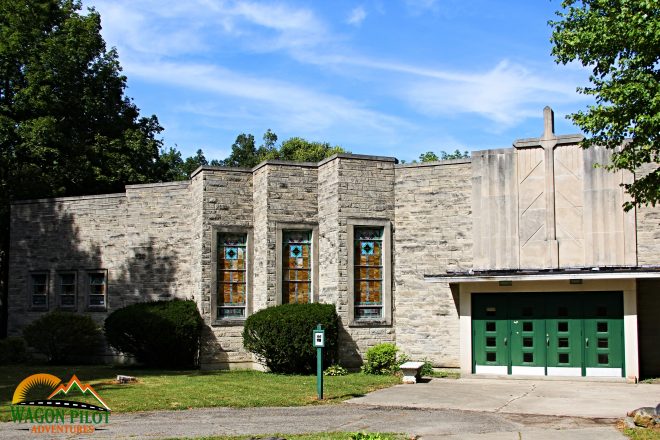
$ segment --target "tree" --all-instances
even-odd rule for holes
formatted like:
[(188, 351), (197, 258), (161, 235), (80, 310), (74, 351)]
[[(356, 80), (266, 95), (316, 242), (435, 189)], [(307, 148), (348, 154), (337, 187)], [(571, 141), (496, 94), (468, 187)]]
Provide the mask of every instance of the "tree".
[(131, 100), (124, 96), (126, 77), (122, 75), (117, 53), (114, 49), (108, 51), (100, 34), (101, 23), (99, 14), (92, 9), (85, 14), (80, 14), (81, 4), (79, 0), (0, 0), (0, 283), (2, 306), (6, 314), (7, 269), (9, 234), (9, 202), (18, 199), (122, 191), (126, 183), (140, 183), (159, 180), (165, 166), (159, 163), (159, 152), (162, 142), (157, 137), (162, 129), (156, 117), (140, 117), (139, 110)]
[(428, 151), (428, 152), (420, 154), (419, 158), (419, 162), (429, 162), (438, 161), (439, 157), (433, 152), (432, 151)]
[(283, 142), (278, 149), (276, 144), (278, 137), (269, 128), (263, 136), (264, 143), (256, 148), (254, 136), (250, 134), (240, 134), (232, 146), (232, 152), (229, 157), (221, 161), (222, 165), (230, 167), (242, 167), (251, 168), (263, 161), (273, 159), (303, 162), (318, 162), (334, 154), (346, 152), (343, 148), (325, 143), (308, 141), (299, 137), (293, 137)]
[(326, 142), (325, 143), (308, 141), (299, 137), (294, 137), (282, 142), (277, 159), (283, 160), (305, 162), (318, 162), (337, 153), (342, 153), (347, 152), (339, 146), (332, 146)]
[[(596, 105), (590, 105), (586, 111), (579, 111), (568, 116), (588, 135), (581, 145), (585, 148), (601, 145), (614, 150), (611, 163), (604, 166), (611, 171), (624, 170), (635, 172), (644, 164), (660, 164), (659, 140), (660, 132), (660, 2), (656, 0), (563, 0), (562, 10), (557, 12), (559, 20), (549, 22), (553, 29), (552, 41), (554, 45), (552, 52), (558, 63), (566, 64), (577, 60), (592, 71), (590, 79), (591, 86), (579, 88), (577, 92), (595, 97)], [(656, 165), (653, 170), (633, 183), (624, 185), (634, 201), (624, 204), (626, 211), (637, 205), (654, 205), (660, 201), (660, 169)]]

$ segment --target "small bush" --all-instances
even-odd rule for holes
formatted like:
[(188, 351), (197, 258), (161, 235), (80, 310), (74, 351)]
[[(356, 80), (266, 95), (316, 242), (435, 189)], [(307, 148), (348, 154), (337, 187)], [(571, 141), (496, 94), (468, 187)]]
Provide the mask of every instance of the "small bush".
[(198, 361), (201, 338), (204, 323), (194, 301), (172, 300), (141, 303), (133, 304), (115, 311), (107, 317), (104, 328), (106, 339), (109, 345), (121, 352), (133, 355), (138, 362), (154, 367), (163, 367), (182, 368), (196, 366)]
[(420, 375), (423, 377), (429, 377), (433, 376), (434, 372), (432, 363), (427, 359), (423, 359), (423, 364), (420, 371)]
[(53, 363), (67, 363), (98, 354), (102, 347), (102, 336), (99, 326), (87, 315), (83, 315), (70, 312), (55, 311), (42, 316), (34, 321), (23, 330), (23, 335), (27, 344), (47, 356), (48, 360)]
[(304, 374), (313, 372), (316, 367), (316, 350), (312, 344), (312, 332), (318, 323), (322, 325), (325, 331), (325, 347), (323, 351), (323, 365), (331, 365), (336, 361), (339, 321), (334, 305), (328, 304), (310, 303), (312, 304), (286, 304), (261, 310), (247, 318), (243, 333), (243, 342), (246, 349), (256, 354), (272, 372), (289, 374), (296, 373)]
[(26, 342), (22, 337), (7, 337), (6, 339), (0, 340), (0, 365), (16, 363), (21, 363), (27, 360), (27, 346)]
[(348, 374), (348, 370), (345, 368), (339, 365), (335, 364), (336, 365), (332, 365), (325, 370), (324, 373), (325, 376), (344, 376)]
[(369, 374), (381, 375), (386, 374), (393, 374), (398, 372), (399, 366), (409, 358), (405, 355), (401, 355), (398, 359), (397, 356), (398, 349), (394, 344), (388, 343), (381, 343), (368, 349), (365, 356), (365, 361), (362, 367), (362, 372)]

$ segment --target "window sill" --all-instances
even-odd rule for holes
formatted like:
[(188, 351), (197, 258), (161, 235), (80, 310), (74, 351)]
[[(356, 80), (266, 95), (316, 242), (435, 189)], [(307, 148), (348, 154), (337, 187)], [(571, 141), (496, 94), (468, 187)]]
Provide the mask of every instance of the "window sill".
[(214, 327), (221, 327), (244, 326), (245, 322), (246, 322), (246, 318), (237, 318), (235, 319), (216, 319), (211, 325)]
[(104, 308), (98, 307), (89, 307), (85, 310), (88, 312), (107, 312), (107, 308), (103, 307)]
[(391, 327), (392, 323), (387, 320), (383, 319), (364, 319), (360, 320), (354, 320), (349, 323), (349, 327)]

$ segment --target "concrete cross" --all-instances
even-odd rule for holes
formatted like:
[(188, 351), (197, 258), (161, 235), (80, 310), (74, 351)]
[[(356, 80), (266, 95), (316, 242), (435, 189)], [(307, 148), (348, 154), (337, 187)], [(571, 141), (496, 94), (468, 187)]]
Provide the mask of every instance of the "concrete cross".
[[(554, 112), (548, 105), (544, 109), (544, 132), (542, 137), (516, 140), (513, 145), (516, 149), (529, 148), (540, 148), (544, 149), (545, 177), (546, 217), (546, 241), (552, 242), (556, 241), (555, 199), (554, 150), (557, 146), (571, 144), (575, 144), (583, 140), (585, 137), (579, 134), (565, 135), (555, 135), (554, 130)], [(553, 252), (553, 264), (558, 267), (558, 252)]]

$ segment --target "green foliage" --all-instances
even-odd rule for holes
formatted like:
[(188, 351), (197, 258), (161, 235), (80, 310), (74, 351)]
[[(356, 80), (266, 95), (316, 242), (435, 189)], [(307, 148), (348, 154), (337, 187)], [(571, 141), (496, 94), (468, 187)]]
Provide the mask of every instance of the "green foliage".
[[(648, 163), (660, 164), (659, 140), (660, 126), (660, 65), (658, 58), (660, 43), (660, 3), (656, 0), (563, 0), (561, 10), (557, 12), (558, 20), (549, 22), (553, 29), (552, 41), (554, 45), (552, 52), (557, 62), (564, 64), (577, 61), (592, 71), (590, 78), (591, 86), (579, 88), (577, 92), (595, 97), (596, 104), (568, 116), (588, 135), (581, 145), (585, 148), (600, 145), (614, 150), (611, 164), (603, 164), (608, 170), (638, 170), (641, 165)], [(623, 205), (627, 211), (636, 205), (655, 205), (660, 199), (660, 168), (637, 178), (634, 183), (624, 185), (634, 200)]]
[(102, 335), (99, 327), (90, 316), (67, 312), (55, 311), (42, 316), (27, 326), (23, 331), (23, 335), (27, 344), (47, 356), (48, 360), (53, 363), (67, 363), (79, 360), (88, 356), (92, 356), (99, 353), (102, 347)]
[(348, 370), (340, 365), (336, 364), (330, 366), (325, 370), (323, 374), (326, 376), (344, 376), (348, 374)]
[(27, 345), (25, 340), (20, 337), (7, 337), (7, 338), (0, 340), (0, 365), (26, 362), (27, 358)]
[[(443, 151), (440, 152), (440, 157), (435, 152), (429, 151), (425, 153), (420, 154), (419, 158), (419, 162), (423, 163), (427, 162), (431, 162), (441, 160), (465, 159), (470, 157), (468, 151), (461, 152), (460, 150), (456, 149), (455, 151), (450, 153)], [(418, 163), (414, 159), (411, 163)], [(407, 162), (401, 161), (402, 164)]]
[(356, 432), (350, 434), (350, 439), (353, 440), (390, 440), (394, 437), (380, 433), (362, 432)]
[(434, 375), (433, 365), (432, 364), (428, 359), (423, 359), (423, 364), (420, 370), (420, 375), (423, 377), (429, 377)]
[(420, 154), (419, 159), (419, 161), (423, 163), (425, 162), (429, 162), (438, 161), (439, 157), (433, 152), (432, 151), (428, 151), (428, 152)]
[(393, 374), (397, 372), (400, 364), (406, 361), (407, 357), (401, 357), (397, 358), (398, 349), (394, 344), (388, 343), (380, 343), (368, 349), (365, 356), (365, 361), (362, 367), (363, 373), (380, 375), (385, 374)]
[(465, 159), (470, 157), (469, 153), (467, 150), (462, 152), (459, 150), (457, 148), (454, 152), (450, 153), (443, 151), (441, 153), (441, 160), (442, 160)]
[(109, 345), (121, 352), (133, 355), (140, 362), (146, 365), (160, 368), (167, 367), (189, 367), (197, 365), (202, 332), (204, 324), (194, 301), (172, 300), (141, 303), (130, 305), (115, 311), (107, 317), (104, 327), (106, 339)]
[(312, 332), (318, 323), (322, 325), (325, 331), (325, 347), (323, 351), (323, 365), (331, 365), (336, 361), (338, 342), (339, 321), (334, 305), (330, 304), (312, 303), (308, 304), (286, 304), (260, 310), (247, 318), (243, 333), (243, 342), (246, 349), (256, 354), (272, 372), (289, 374), (294, 373), (312, 373), (316, 367), (316, 350), (312, 345)]

